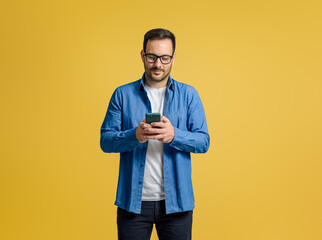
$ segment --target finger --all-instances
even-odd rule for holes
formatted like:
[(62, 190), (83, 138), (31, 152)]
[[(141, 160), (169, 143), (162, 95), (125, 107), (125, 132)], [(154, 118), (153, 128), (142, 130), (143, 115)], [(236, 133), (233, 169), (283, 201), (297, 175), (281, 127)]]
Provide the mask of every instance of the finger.
[(146, 129), (143, 131), (147, 134), (153, 135), (160, 134), (164, 134), (164, 130), (159, 128), (149, 128), (147, 129)]
[(155, 127), (159, 127), (164, 128), (165, 126), (166, 125), (162, 122), (154, 122), (150, 124), (152, 125), (150, 126)]
[(149, 124), (145, 123), (143, 123), (142, 127), (145, 128), (151, 128), (153, 127)]
[(151, 128), (147, 128), (142, 131), (146, 134), (151, 134), (149, 135), (154, 134), (152, 135), (159, 134), (163, 134), (164, 132), (164, 130), (163, 129), (155, 128), (149, 127)]
[(154, 135), (150, 135), (146, 138), (151, 139), (159, 140), (164, 138), (165, 137), (164, 134), (156, 134)]
[(170, 123), (170, 120), (164, 116), (162, 116), (161, 118), (161, 122), (162, 121), (166, 123)]
[(150, 135), (146, 134), (143, 134), (143, 136), (144, 140), (148, 140)]
[(151, 135), (147, 138), (152, 139), (158, 140), (162, 142), (163, 142), (163, 140), (167, 137), (163, 134), (158, 134), (154, 135)]

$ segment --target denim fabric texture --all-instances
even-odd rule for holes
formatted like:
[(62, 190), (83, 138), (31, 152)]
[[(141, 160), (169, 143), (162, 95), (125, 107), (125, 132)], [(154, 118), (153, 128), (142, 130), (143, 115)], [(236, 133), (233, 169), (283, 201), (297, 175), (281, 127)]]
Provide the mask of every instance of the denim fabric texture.
[[(163, 147), (165, 204), (167, 214), (171, 213), (187, 211), (194, 209), (194, 197), (191, 176), (191, 153), (206, 153), (209, 147), (210, 141), (204, 109), (200, 98), (197, 92), (192, 86), (173, 80), (170, 75), (165, 95), (164, 108), (163, 115), (168, 118), (174, 128), (175, 134), (173, 141), (170, 143), (164, 143)], [(119, 87), (115, 90), (110, 100), (104, 121), (101, 127), (101, 132), (100, 145), (102, 150), (109, 153), (114, 152), (120, 153), (119, 175), (115, 205), (129, 212), (137, 213), (141, 213), (141, 208), (142, 192), (146, 154), (148, 142), (143, 143), (139, 143), (136, 138), (135, 131), (140, 122), (145, 118), (145, 114), (151, 112), (151, 105), (144, 87), (144, 73), (142, 78), (138, 80)]]
[(150, 240), (151, 235), (154, 223), (156, 228), (159, 240), (191, 240), (192, 230), (193, 215), (193, 211), (180, 212), (176, 213), (168, 214), (165, 213), (165, 201), (143, 201), (141, 209), (142, 209), (141, 214), (131, 213), (118, 207), (117, 212), (118, 240)]

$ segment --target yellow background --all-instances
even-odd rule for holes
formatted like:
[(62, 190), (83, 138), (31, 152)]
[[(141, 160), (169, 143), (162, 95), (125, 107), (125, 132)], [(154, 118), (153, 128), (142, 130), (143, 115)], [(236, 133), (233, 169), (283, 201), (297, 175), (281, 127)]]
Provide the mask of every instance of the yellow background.
[[(196, 199), (193, 228), (193, 239), (246, 240), (322, 240), (322, 150), (321, 105), (322, 85), (321, 62), (322, 22), (320, 1), (252, 1), (248, 0), (204, 1), (110, 1), (22, 0), (18, 1), (1, 1), (0, 11), (1, 29), (0, 65), (1, 91), (1, 145), (0, 180), (1, 187), (0, 238), (6, 240), (90, 240), (116, 239), (116, 208), (114, 204), (118, 172), (118, 154), (104, 154), (99, 147), (99, 132), (111, 94), (117, 86), (139, 79), (144, 71), (139, 54), (142, 47), (144, 33), (152, 28), (163, 27), (172, 30), (177, 38), (177, 58), (171, 75), (175, 79), (193, 86), (198, 90), (205, 108), (212, 144), (207, 154), (193, 155), (193, 180)], [(154, 232), (152, 239), (157, 239)]]

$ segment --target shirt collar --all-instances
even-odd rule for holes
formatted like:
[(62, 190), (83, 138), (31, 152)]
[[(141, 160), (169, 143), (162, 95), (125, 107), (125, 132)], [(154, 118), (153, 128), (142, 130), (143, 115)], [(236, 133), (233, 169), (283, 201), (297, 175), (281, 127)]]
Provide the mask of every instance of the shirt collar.
[[(143, 90), (144, 89), (144, 85), (145, 73), (143, 73), (143, 75), (139, 82), (139, 90)], [(173, 85), (173, 80), (169, 74), (168, 84), (167, 82), (167, 88), (171, 89), (172, 91), (174, 90)]]

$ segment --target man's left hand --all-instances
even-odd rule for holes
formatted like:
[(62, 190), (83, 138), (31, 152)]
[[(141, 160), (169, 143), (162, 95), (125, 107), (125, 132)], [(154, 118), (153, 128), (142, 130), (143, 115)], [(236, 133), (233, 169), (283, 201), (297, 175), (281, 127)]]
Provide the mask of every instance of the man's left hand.
[(162, 115), (161, 122), (152, 122), (151, 125), (153, 127), (148, 129), (148, 130), (150, 134), (154, 134), (148, 136), (148, 139), (155, 139), (160, 141), (164, 143), (171, 143), (174, 138), (174, 128), (171, 123), (169, 119)]

